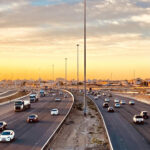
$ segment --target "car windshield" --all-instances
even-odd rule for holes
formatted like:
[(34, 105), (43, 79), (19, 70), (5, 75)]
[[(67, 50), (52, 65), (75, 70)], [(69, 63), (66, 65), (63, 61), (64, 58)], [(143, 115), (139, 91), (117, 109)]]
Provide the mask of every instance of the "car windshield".
[(30, 96), (30, 98), (35, 98), (35, 96)]
[(10, 135), (10, 132), (2, 132), (1, 136), (2, 135)]
[(22, 102), (20, 101), (16, 102), (15, 101), (15, 105), (22, 105)]
[(55, 109), (51, 110), (54, 111), (58, 111)]
[(147, 115), (147, 112), (143, 112), (144, 115)]
[(35, 118), (35, 115), (31, 115), (31, 116), (28, 117), (30, 118)]
[(136, 116), (136, 118), (144, 118), (141, 116)]
[(2, 124), (4, 123), (0, 122), (0, 126), (4, 125)]

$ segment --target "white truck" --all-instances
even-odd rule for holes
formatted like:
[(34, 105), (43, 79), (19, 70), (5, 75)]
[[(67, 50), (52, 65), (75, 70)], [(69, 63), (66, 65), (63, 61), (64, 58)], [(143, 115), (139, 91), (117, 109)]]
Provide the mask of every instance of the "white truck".
[(15, 101), (14, 105), (14, 109), (16, 112), (19, 111), (23, 111), (30, 108), (30, 101), (28, 100), (19, 100)]
[(38, 101), (38, 95), (36, 94), (31, 94), (30, 97), (30, 103), (32, 103)]

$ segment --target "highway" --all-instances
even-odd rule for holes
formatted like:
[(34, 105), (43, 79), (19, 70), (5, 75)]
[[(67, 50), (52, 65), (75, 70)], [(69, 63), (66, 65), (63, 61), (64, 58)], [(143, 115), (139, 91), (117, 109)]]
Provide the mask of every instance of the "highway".
[[(31, 104), (31, 109), (21, 112), (14, 112), (13, 107), (13, 103), (8, 104), (1, 106), (0, 107), (0, 120), (5, 120), (8, 124), (8, 129), (11, 129), (15, 131), (16, 135), (16, 139), (12, 142), (8, 144), (6, 143), (0, 143), (0, 150), (16, 150), (14, 149), (23, 150), (40, 150), (42, 147), (53, 133), (54, 131), (63, 119), (69, 110), (73, 102), (71, 95), (67, 98), (63, 98), (63, 96), (58, 96), (58, 93), (56, 96), (48, 95), (45, 97), (40, 98), (38, 102), (34, 103)], [(33, 113), (38, 115), (39, 117), (39, 122), (37, 123), (32, 123), (30, 124), (26, 122), (27, 117), (31, 114), (33, 114)], [(53, 108), (58, 108), (60, 112), (60, 115), (56, 116), (51, 116), (49, 111)], [(60, 102), (56, 102), (54, 101), (55, 97), (59, 97), (63, 100)]]
[(16, 93), (18, 91), (16, 90), (11, 90), (1, 93), (0, 94), (0, 99), (10, 96)]
[[(94, 100), (94, 97), (91, 95), (87, 96), (92, 99), (96, 104), (101, 112), (104, 118), (112, 144), (114, 150), (150, 150), (150, 119), (145, 121), (147, 122), (143, 125), (137, 125), (133, 123), (132, 118), (133, 120), (133, 115), (138, 114), (143, 110), (146, 110), (150, 112), (150, 107), (148, 104), (142, 103), (136, 101), (135, 104), (135, 106), (127, 105), (129, 104), (124, 105), (120, 108), (115, 108), (115, 112), (113, 113), (111, 113), (107, 112), (107, 108), (103, 108), (103, 103), (106, 96), (100, 96), (102, 97), (97, 100)], [(110, 100), (110, 106), (114, 106), (114, 101), (113, 103), (114, 98), (124, 99), (127, 102), (131, 99), (127, 98), (122, 98), (121, 96), (113, 95), (112, 99), (111, 97)]]

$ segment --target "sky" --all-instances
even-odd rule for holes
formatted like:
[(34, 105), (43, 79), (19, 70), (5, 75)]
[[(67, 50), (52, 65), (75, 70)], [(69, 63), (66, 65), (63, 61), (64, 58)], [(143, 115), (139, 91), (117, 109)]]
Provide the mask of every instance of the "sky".
[[(0, 79), (36, 79), (40, 78), (45, 79), (52, 79), (52, 65), (54, 64), (55, 79), (56, 78), (65, 76), (65, 58), (68, 57), (68, 79), (76, 79), (77, 65), (77, 44), (79, 44), (79, 54), (80, 80), (83, 80), (83, 51), (84, 47), (83, 42), (83, 0), (4, 0), (0, 0)], [(112, 73), (112, 79), (131, 79), (135, 77), (150, 78), (150, 0), (87, 0), (87, 78), (96, 79), (110, 79)]]

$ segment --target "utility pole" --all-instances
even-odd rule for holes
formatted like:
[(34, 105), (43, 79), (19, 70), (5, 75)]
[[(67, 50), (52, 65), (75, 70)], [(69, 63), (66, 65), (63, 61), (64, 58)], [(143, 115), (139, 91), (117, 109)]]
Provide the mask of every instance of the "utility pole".
[(79, 44), (77, 44), (77, 91), (79, 91)]
[(67, 89), (67, 58), (65, 58), (65, 89)]
[(84, 0), (84, 116), (86, 116), (87, 111), (87, 107), (86, 92), (86, 0)]

